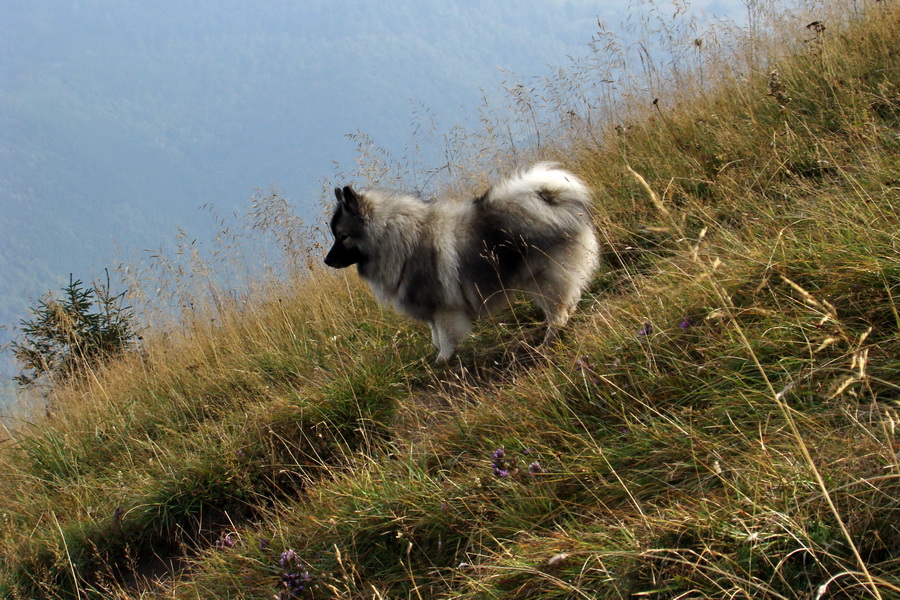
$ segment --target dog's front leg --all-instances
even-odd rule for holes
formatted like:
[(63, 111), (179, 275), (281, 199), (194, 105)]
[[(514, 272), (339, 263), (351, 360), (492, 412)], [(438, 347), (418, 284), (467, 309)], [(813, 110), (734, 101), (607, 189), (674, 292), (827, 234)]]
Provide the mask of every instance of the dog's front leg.
[(436, 360), (438, 364), (447, 362), (452, 356), (460, 343), (471, 330), (473, 325), (472, 321), (463, 311), (444, 310), (436, 312), (432, 326), (432, 339), (439, 351)]
[(432, 322), (433, 323), (429, 323), (431, 331), (433, 345), (440, 350), (440, 336), (439, 331), (436, 325)]

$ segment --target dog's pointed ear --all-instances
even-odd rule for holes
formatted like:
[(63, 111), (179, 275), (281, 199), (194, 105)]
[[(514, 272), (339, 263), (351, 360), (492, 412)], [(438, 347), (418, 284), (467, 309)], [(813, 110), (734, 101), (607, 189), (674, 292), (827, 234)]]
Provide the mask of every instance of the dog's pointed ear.
[(345, 186), (341, 192), (342, 200), (342, 205), (350, 215), (357, 217), (362, 217), (362, 203), (358, 194), (353, 190), (351, 186)]
[(339, 205), (343, 205), (344, 204), (343, 195), (341, 188), (337, 187), (334, 188), (334, 193)]

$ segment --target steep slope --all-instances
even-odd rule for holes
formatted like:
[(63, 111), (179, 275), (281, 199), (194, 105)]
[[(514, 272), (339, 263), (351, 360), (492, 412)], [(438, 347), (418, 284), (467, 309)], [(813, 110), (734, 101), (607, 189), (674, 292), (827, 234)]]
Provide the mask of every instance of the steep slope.
[(289, 283), (263, 282), (254, 296), (193, 313), (177, 328), (146, 336), (143, 351), (99, 371), (91, 380), (57, 390), (50, 413), (8, 434), (0, 453), (2, 513), (0, 594), (11, 597), (280, 598), (789, 598), (900, 597), (900, 414), (900, 315), (895, 298), (900, 292), (900, 63), (896, 42), (900, 9), (878, 2), (848, 17), (836, 7), (815, 23), (786, 20), (807, 42), (783, 47), (693, 91), (682, 86), (599, 127), (554, 132), (567, 143), (540, 153), (564, 161), (594, 186), (608, 269), (595, 283), (561, 344), (536, 349), (535, 310), (527, 305), (481, 325), (454, 365), (433, 368), (427, 331), (376, 305), (355, 276), (310, 270)]

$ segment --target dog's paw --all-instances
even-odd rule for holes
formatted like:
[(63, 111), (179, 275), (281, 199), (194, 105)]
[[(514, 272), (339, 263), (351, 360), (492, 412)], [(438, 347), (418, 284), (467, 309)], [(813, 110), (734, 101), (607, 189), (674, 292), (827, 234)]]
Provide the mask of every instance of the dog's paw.
[(443, 365), (447, 364), (450, 359), (453, 355), (452, 351), (448, 353), (440, 352), (437, 356), (435, 360), (435, 365)]

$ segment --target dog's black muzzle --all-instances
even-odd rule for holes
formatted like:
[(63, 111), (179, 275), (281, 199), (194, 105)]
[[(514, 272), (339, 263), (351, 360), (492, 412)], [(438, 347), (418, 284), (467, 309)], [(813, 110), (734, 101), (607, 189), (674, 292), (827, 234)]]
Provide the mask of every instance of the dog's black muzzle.
[(363, 255), (358, 249), (346, 247), (338, 241), (336, 241), (324, 259), (325, 264), (331, 268), (342, 269), (358, 263), (363, 259)]

